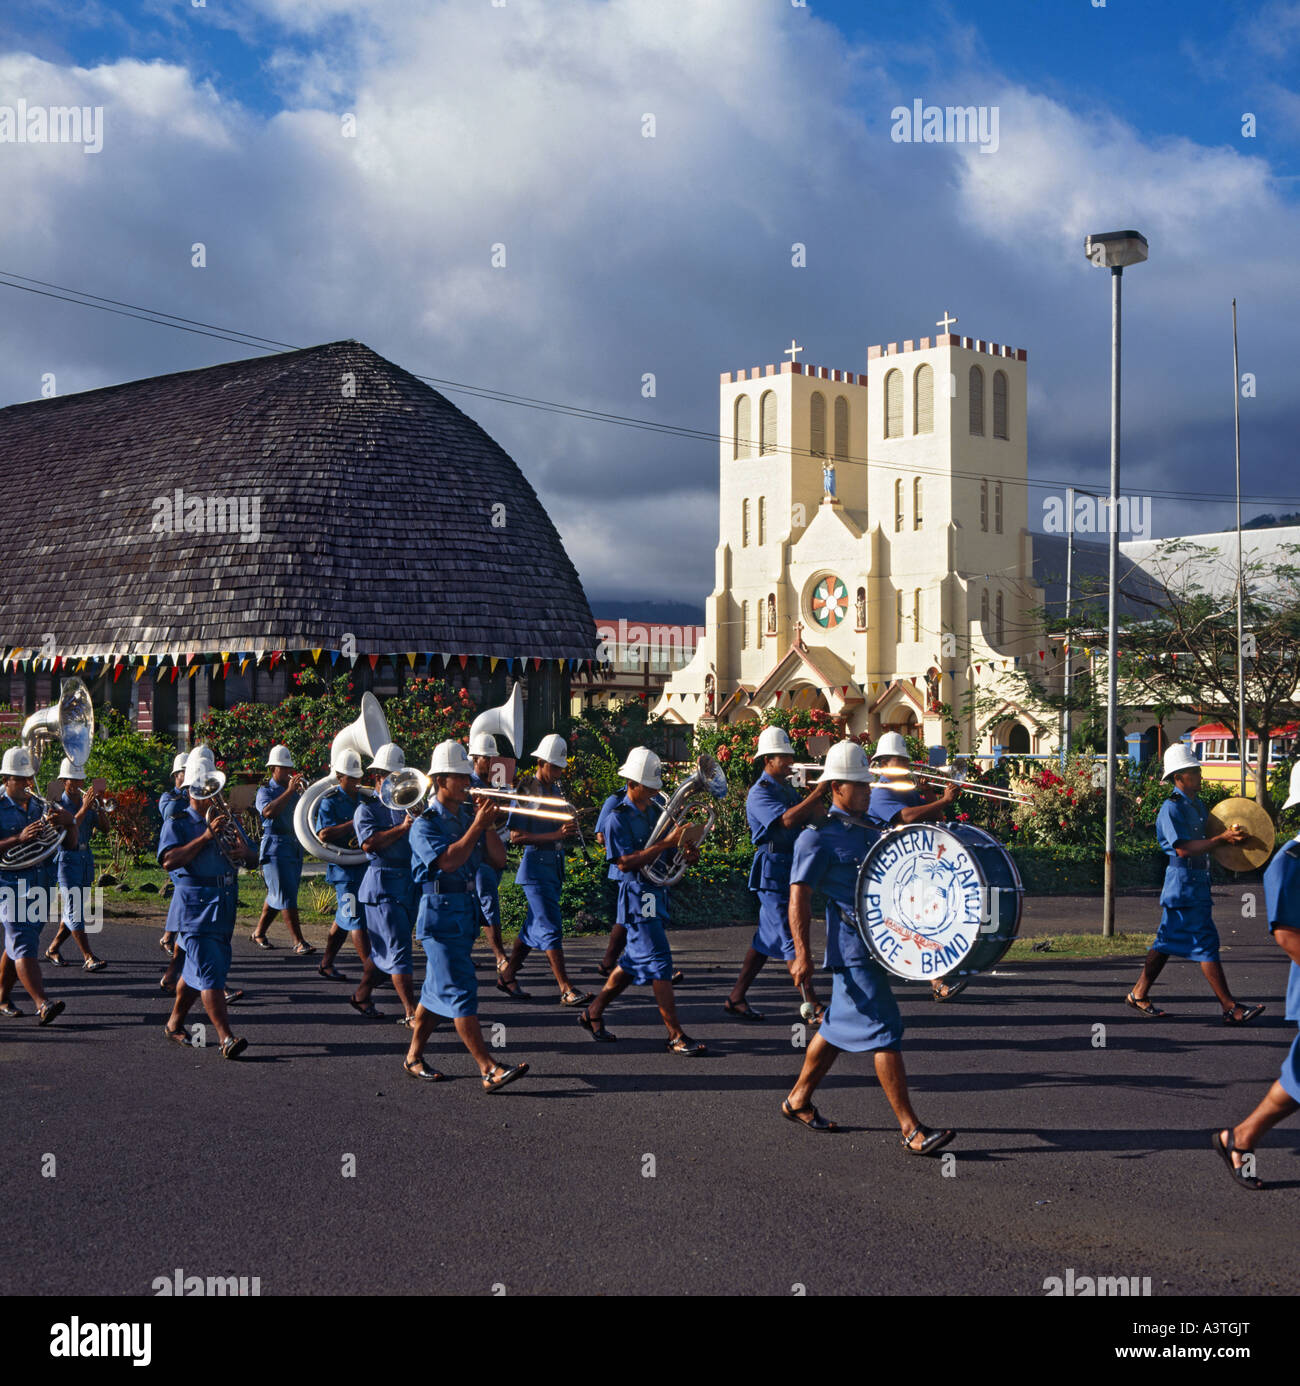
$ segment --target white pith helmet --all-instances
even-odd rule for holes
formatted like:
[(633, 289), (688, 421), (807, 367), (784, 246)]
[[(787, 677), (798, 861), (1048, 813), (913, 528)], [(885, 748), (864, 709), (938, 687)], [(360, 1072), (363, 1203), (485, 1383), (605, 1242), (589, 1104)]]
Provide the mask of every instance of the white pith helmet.
[(183, 752), (179, 752), (174, 756), (171, 772), (173, 776), (177, 773), (182, 772), (186, 769), (187, 753)]
[(430, 767), (430, 775), (449, 774), (471, 776), (472, 766), (463, 744), (453, 740), (447, 740), (439, 744), (434, 750)]
[(1175, 774), (1184, 771), (1202, 768), (1201, 764), (1188, 744), (1180, 742), (1166, 748), (1163, 758), (1163, 767), (1162, 780), (1166, 780)]
[(86, 777), (84, 767), (78, 767), (66, 755), (61, 761), (57, 778), (64, 780), (75, 779), (84, 781)]
[(14, 746), (5, 751), (3, 759), (0, 763), (0, 775), (5, 776), (28, 777), (34, 778), (36, 774), (36, 766), (26, 748), (22, 746)]
[(405, 760), (403, 751), (395, 744), (390, 742), (383, 745), (377, 750), (368, 769), (391, 773), (405, 768)]
[(471, 757), (483, 756), (494, 757), (498, 755), (498, 749), (495, 737), (491, 734), (483, 732), (472, 735), (470, 740), (469, 753)]
[(543, 737), (533, 755), (536, 759), (548, 762), (554, 766), (562, 769), (567, 766), (567, 747), (563, 738), (557, 734), (553, 733)]
[(873, 764), (880, 759), (898, 757), (902, 757), (910, 761), (910, 754), (904, 736), (897, 732), (886, 732), (881, 736), (871, 760)]
[(1283, 810), (1290, 809), (1300, 803), (1300, 760), (1291, 769), (1289, 788), (1289, 796), (1282, 806)]
[(363, 766), (360, 754), (355, 749), (344, 749), (333, 755), (331, 759), (331, 770), (335, 775), (353, 778), (361, 778), (363, 774)]
[[(186, 757), (182, 787), (188, 789), (198, 778), (216, 773), (215, 760), (211, 748), (206, 745), (199, 745), (191, 750)], [(222, 774), (222, 786), (225, 782), (225, 778)]]
[(271, 748), (266, 764), (269, 767), (275, 767), (294, 768), (294, 762), (289, 748), (282, 744), (277, 744)]
[(832, 746), (827, 756), (823, 772), (816, 783), (822, 784), (837, 780), (870, 783), (873, 777), (867, 756), (860, 744), (850, 739), (845, 739)]
[(651, 789), (662, 788), (661, 761), (657, 754), (645, 747), (635, 747), (616, 773), (624, 779), (637, 783)]
[(795, 756), (795, 751), (784, 728), (773, 725), (764, 728), (759, 737), (754, 759), (761, 759), (767, 756), (780, 755)]

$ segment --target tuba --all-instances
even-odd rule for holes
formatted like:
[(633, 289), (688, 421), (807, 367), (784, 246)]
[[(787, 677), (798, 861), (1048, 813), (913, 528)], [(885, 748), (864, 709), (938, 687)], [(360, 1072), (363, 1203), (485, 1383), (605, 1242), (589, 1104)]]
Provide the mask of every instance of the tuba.
[[(85, 765), (89, 757), (94, 735), (93, 703), (89, 691), (80, 679), (72, 677), (62, 683), (59, 702), (25, 719), (22, 730), (22, 743), (39, 767), (40, 751), (56, 738), (62, 743), (64, 754), (79, 768)], [(0, 856), (0, 871), (13, 873), (41, 865), (56, 853), (66, 837), (66, 829), (57, 828), (50, 820), (54, 807), (33, 793), (34, 802), (45, 807), (42, 832), (31, 840), (18, 844)]]
[[(311, 785), (302, 795), (295, 809), (293, 821), (296, 836), (305, 850), (326, 863), (343, 866), (364, 866), (369, 858), (358, 848), (337, 847), (320, 839), (312, 827), (312, 814), (317, 802), (323, 794), (338, 784), (338, 778), (332, 772)], [(373, 694), (367, 691), (362, 694), (360, 713), (356, 720), (338, 733), (331, 744), (331, 761), (342, 751), (355, 749), (364, 759), (373, 759), (379, 747), (392, 740), (381, 706)], [(363, 797), (373, 798), (375, 792), (362, 788)]]
[[(662, 809), (660, 816), (647, 842), (647, 847), (655, 844), (681, 824), (686, 824), (700, 807), (705, 813), (705, 822), (691, 824), (678, 847), (663, 853), (640, 870), (640, 877), (651, 886), (670, 887), (682, 878), (687, 866), (683, 849), (689, 846), (698, 846), (714, 827), (716, 819), (711, 800), (721, 800), (728, 793), (728, 784), (725, 774), (713, 758), (706, 754), (699, 757), (695, 768), (677, 787)], [(695, 804), (688, 803), (693, 798), (698, 799)]]

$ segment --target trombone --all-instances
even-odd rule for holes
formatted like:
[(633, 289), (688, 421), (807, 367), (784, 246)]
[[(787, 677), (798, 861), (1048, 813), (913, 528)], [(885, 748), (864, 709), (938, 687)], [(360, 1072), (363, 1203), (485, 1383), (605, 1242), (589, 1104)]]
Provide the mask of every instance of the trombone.
[(909, 767), (881, 767), (872, 770), (883, 787), (903, 792), (916, 787), (911, 781), (919, 779), (944, 785), (955, 785), (963, 792), (1010, 802), (1028, 804), (1033, 802), (1030, 796), (996, 785), (977, 785), (968, 783), (965, 770), (957, 770), (947, 773), (913, 765)]

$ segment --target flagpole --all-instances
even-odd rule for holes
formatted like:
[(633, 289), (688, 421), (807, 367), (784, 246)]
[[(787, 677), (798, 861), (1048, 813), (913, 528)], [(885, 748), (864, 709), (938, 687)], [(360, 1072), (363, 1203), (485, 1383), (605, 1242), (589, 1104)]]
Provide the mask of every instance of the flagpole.
[[(1244, 575), (1242, 545), (1240, 425), (1240, 378), (1239, 374), (1236, 297), (1232, 299), (1233, 337), (1236, 513), (1237, 573), (1237, 672), (1238, 694), (1238, 744), (1240, 771), (1239, 796), (1246, 797), (1248, 739), (1245, 718), (1244, 673)], [(1262, 735), (1268, 735), (1268, 729), (1262, 729)], [(1263, 746), (1261, 741), (1260, 752), (1262, 756)]]

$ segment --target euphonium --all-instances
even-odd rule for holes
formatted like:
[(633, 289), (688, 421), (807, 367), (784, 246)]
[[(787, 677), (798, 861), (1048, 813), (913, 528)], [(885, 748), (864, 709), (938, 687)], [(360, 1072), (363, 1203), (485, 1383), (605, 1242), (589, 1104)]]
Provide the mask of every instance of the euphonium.
[(223, 781), (214, 773), (202, 777), (189, 787), (195, 797), (212, 801), (205, 813), (205, 818), (210, 826), (217, 817), (226, 819), (216, 836), (217, 845), (225, 857), (233, 863), (242, 846), (241, 837), (234, 818), (220, 791)]
[[(665, 805), (646, 845), (654, 845), (681, 824), (686, 824), (697, 808), (704, 807), (706, 822), (691, 829), (691, 842), (666, 851), (639, 871), (642, 879), (654, 886), (671, 886), (681, 879), (687, 867), (684, 846), (700, 844), (714, 828), (717, 819), (710, 800), (721, 800), (729, 792), (725, 774), (715, 760), (706, 754), (699, 757), (694, 771), (681, 782)], [(688, 806), (688, 800), (701, 794), (705, 796), (700, 804)]]

